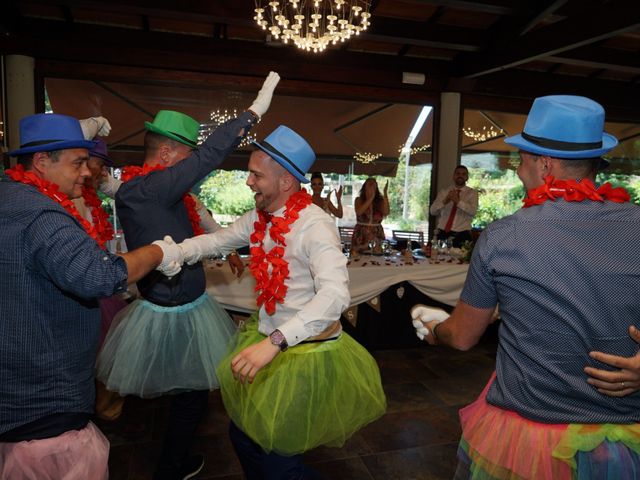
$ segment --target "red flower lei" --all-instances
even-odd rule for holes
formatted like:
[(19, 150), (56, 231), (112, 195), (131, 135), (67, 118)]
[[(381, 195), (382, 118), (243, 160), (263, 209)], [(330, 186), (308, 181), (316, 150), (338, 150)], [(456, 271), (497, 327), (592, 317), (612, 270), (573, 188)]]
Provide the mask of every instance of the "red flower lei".
[[(257, 300), (258, 306), (265, 305), (265, 310), (270, 316), (276, 312), (276, 303), (283, 303), (287, 292), (287, 286), (283, 283), (289, 276), (289, 264), (284, 258), (286, 244), (284, 236), (290, 231), (291, 226), (299, 217), (299, 212), (312, 203), (312, 198), (304, 188), (287, 199), (283, 217), (273, 217), (264, 211), (258, 210), (258, 221), (254, 222), (254, 231), (250, 237), (251, 244), (259, 244), (250, 248), (251, 257), (249, 268), (256, 281), (255, 291), (260, 293)], [(266, 254), (263, 247), (266, 233), (266, 227), (270, 219), (271, 223), (269, 235), (276, 245)]]
[(93, 226), (87, 220), (81, 216), (73, 203), (65, 193), (59, 191), (59, 186), (53, 183), (39, 177), (31, 171), (26, 171), (22, 165), (18, 164), (15, 168), (6, 170), (5, 173), (13, 180), (24, 184), (33, 186), (37, 188), (39, 192), (51, 199), (60, 205), (72, 216), (79, 222), (89, 236), (95, 240), (100, 248), (104, 248), (104, 241)]
[(605, 183), (596, 189), (594, 184), (588, 179), (583, 179), (577, 183), (575, 180), (557, 180), (550, 175), (545, 178), (545, 183), (538, 187), (529, 190), (527, 196), (523, 201), (523, 208), (527, 208), (535, 205), (539, 205), (548, 200), (554, 201), (557, 198), (562, 198), (566, 201), (573, 202), (580, 202), (586, 199), (602, 202), (608, 200), (618, 203), (622, 203), (630, 201), (630, 195), (624, 188), (620, 187), (614, 188), (609, 182)]
[(95, 190), (92, 186), (85, 185), (82, 189), (82, 197), (86, 205), (90, 210), (92, 217), (92, 222), (95, 229), (100, 240), (99, 242), (103, 245), (108, 241), (114, 239), (114, 232), (113, 227), (109, 221), (109, 216), (102, 206), (102, 203)]
[[(205, 233), (204, 229), (200, 224), (200, 217), (197, 212), (195, 200), (192, 197), (189, 192), (185, 192), (182, 199), (185, 205), (190, 222), (195, 236)], [(123, 182), (127, 182), (132, 179), (139, 176), (143, 176), (154, 171), (164, 170), (166, 167), (160, 165), (150, 166), (144, 163), (143, 167), (135, 166), (128, 166), (123, 169), (121, 177)]]

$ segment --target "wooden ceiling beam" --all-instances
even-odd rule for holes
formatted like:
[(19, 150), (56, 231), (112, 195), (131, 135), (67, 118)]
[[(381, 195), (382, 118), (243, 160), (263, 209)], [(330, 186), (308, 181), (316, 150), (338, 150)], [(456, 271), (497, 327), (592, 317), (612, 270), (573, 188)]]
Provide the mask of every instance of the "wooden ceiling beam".
[[(223, 73), (183, 71), (173, 69), (132, 66), (117, 66), (94, 63), (71, 63), (66, 61), (48, 60), (37, 60), (35, 69), (40, 77), (66, 78), (91, 81), (126, 83), (205, 89), (210, 88), (254, 92), (262, 85), (264, 72), (242, 72), (238, 71)], [(426, 104), (436, 105), (439, 100), (439, 93), (423, 88), (397, 83), (395, 87), (385, 86), (357, 85), (345, 83), (328, 83), (323, 81), (304, 79), (284, 75), (278, 87), (278, 94), (358, 101), (386, 101), (395, 103)]]
[(531, 99), (542, 96), (562, 93), (585, 96), (591, 98), (605, 106), (608, 120), (625, 122), (640, 123), (640, 111), (637, 107), (637, 103), (632, 100), (637, 97), (637, 86), (630, 82), (621, 82), (591, 78), (581, 78), (578, 82), (575, 76), (569, 75), (550, 75), (545, 72), (538, 72), (519, 70), (507, 70), (484, 77), (477, 78), (473, 83), (473, 87), (464, 92), (473, 95), (487, 95), (497, 97), (515, 99)]
[(437, 6), (469, 11), (486, 13), (498, 15), (513, 15), (517, 13), (518, 9), (512, 5), (515, 3), (504, 0), (497, 2), (487, 3), (478, 1), (456, 0), (412, 0), (412, 3)]
[(582, 66), (593, 68), (624, 72), (636, 74), (640, 74), (640, 56), (637, 51), (634, 53), (627, 51), (598, 47), (584, 47), (582, 48), (550, 56), (543, 59), (546, 61), (571, 65)]
[(170, 0), (156, 0), (152, 2), (145, 0), (111, 0), (107, 1), (97, 0), (22, 0), (19, 4), (32, 6), (43, 5), (53, 5), (57, 7), (63, 6), (70, 9), (79, 8), (85, 10), (94, 10), (98, 12), (104, 12), (161, 18), (186, 20), (202, 22), (232, 23), (238, 25), (253, 25), (253, 2), (233, 1), (210, 1), (188, 0), (177, 2)]
[(482, 52), (459, 55), (454, 62), (454, 75), (472, 78), (479, 77), (567, 51), (600, 41), (622, 33), (640, 29), (640, 3), (635, 0), (619, 0), (594, 8), (586, 8), (577, 15), (536, 30), (511, 42), (503, 42)]
[(483, 31), (466, 28), (436, 24), (430, 24), (426, 27), (424, 22), (418, 22), (385, 18), (375, 18), (370, 28), (361, 34), (363, 38), (376, 41), (449, 49), (460, 51), (473, 52), (478, 50), (483, 38)]
[[(74, 24), (72, 29), (62, 22), (29, 19), (24, 22), (19, 33), (0, 37), (0, 46), (5, 53), (20, 54), (49, 59), (60, 59), (76, 61), (91, 60), (95, 57), (95, 45), (86, 42), (86, 38), (101, 38), (100, 53), (101, 60), (105, 63), (211, 71), (225, 71), (237, 64), (249, 63), (259, 70), (272, 69), (274, 65), (286, 66), (291, 71), (313, 70), (322, 77), (341, 82), (340, 71), (347, 72), (351, 69), (368, 69), (372, 72), (395, 72), (395, 80), (399, 82), (403, 71), (424, 73), (432, 77), (446, 75), (449, 62), (438, 60), (426, 60), (410, 56), (400, 57), (330, 49), (321, 55), (312, 54), (279, 44), (272, 46), (255, 42), (219, 39), (213, 43), (210, 38), (161, 32), (148, 32), (97, 25)], [(331, 70), (329, 74), (321, 73), (323, 68)], [(359, 80), (366, 83), (368, 74)]]
[(535, 27), (541, 22), (556, 12), (560, 8), (566, 4), (569, 0), (553, 0), (545, 4), (542, 2), (540, 2), (541, 6), (540, 10), (537, 12), (519, 29), (518, 34), (520, 36), (525, 34)]

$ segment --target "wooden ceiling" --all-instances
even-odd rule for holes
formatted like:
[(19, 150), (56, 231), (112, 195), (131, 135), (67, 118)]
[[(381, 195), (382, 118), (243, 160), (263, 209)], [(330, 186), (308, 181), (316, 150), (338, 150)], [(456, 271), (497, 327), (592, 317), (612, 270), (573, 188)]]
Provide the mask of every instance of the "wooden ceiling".
[[(52, 75), (122, 81), (145, 77), (145, 81), (201, 86), (216, 82), (253, 90), (268, 70), (277, 70), (287, 82), (283, 86), (288, 94), (373, 101), (418, 103), (438, 96), (444, 90), (464, 93), (464, 106), (525, 113), (534, 97), (558, 92), (588, 95), (604, 104), (611, 120), (639, 122), (640, 114), (640, 2), (636, 0), (481, 0), (372, 0), (372, 26), (366, 33), (320, 54), (306, 53), (271, 40), (253, 23), (254, 0), (25, 0), (15, 0), (4, 7), (0, 20), (0, 51), (35, 56), (40, 71)], [(424, 73), (426, 78), (425, 86), (402, 85), (402, 72)]]

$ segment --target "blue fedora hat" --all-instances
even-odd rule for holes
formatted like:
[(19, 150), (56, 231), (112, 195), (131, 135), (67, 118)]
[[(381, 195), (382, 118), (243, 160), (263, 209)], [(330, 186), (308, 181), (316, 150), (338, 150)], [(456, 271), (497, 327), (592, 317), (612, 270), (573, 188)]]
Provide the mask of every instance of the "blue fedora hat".
[(96, 145), (94, 141), (85, 140), (78, 119), (69, 116), (57, 114), (36, 114), (25, 117), (20, 120), (20, 148), (9, 153), (10, 156), (18, 156), (31, 153), (46, 151), (51, 151), (74, 148), (82, 148), (91, 149)]
[(604, 123), (605, 113), (603, 107), (596, 102), (586, 97), (566, 95), (553, 95), (536, 98), (529, 113), (522, 133), (505, 139), (505, 143), (531, 153), (565, 159), (596, 158), (611, 150), (618, 144), (618, 140), (613, 136), (604, 132)]
[(297, 179), (304, 184), (309, 182), (305, 175), (315, 161), (316, 157), (313, 150), (306, 140), (294, 131), (284, 125), (280, 125), (269, 135), (261, 142), (254, 141), (253, 144), (266, 153), (281, 165)]

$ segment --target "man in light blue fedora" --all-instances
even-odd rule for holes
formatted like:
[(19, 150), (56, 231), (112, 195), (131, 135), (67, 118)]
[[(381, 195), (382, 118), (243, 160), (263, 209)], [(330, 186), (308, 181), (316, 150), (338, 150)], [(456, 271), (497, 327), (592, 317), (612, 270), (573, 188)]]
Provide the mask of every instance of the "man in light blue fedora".
[(638, 375), (628, 369), (604, 372), (595, 349), (627, 356), (637, 356), (638, 346), (629, 335), (631, 326), (640, 319), (640, 303), (637, 298), (640, 269), (640, 207), (631, 203), (627, 191), (607, 184), (595, 186), (596, 171), (604, 165), (600, 156), (614, 149), (618, 140), (604, 131), (604, 108), (593, 100), (580, 96), (554, 95), (535, 99), (522, 133), (504, 140), (519, 149), (520, 163), (517, 172), (527, 191), (523, 209), (488, 226), (477, 242), (460, 300), (450, 317), (436, 319), (436, 313), (423, 308), (420, 319), (428, 331), (426, 341), (465, 350), (476, 344), (492, 319), (496, 305), (500, 305), (501, 322), (495, 373), (478, 399), (460, 412), (463, 433), (459, 451), (459, 469), (456, 478), (469, 478), (469, 472), (488, 478), (630, 478), (640, 471), (640, 448), (636, 440), (640, 432), (640, 396), (631, 394), (639, 389)]
[(319, 445), (339, 447), (357, 430), (384, 414), (386, 403), (376, 362), (367, 351), (341, 330), (340, 317), (350, 300), (346, 259), (341, 250), (338, 232), (332, 219), (316, 205), (301, 184), (308, 182), (305, 175), (315, 161), (315, 154), (306, 139), (282, 124), (263, 140), (255, 143), (256, 150), (250, 156), (247, 184), (254, 193), (256, 209), (247, 213), (224, 231), (185, 240), (181, 245), (185, 253), (185, 262), (194, 263), (201, 258), (250, 243), (252, 256), (249, 268), (255, 278), (258, 310), (232, 341), (228, 354), (217, 370), (224, 404), (231, 419), (230, 436), (248, 480), (320, 478), (302, 462), (302, 453)]
[(100, 328), (100, 312), (98, 299), (124, 291), (128, 283), (137, 281), (163, 261), (172, 262), (171, 253), (182, 255), (179, 247), (149, 245), (122, 255), (112, 255), (100, 247), (100, 238), (93, 226), (81, 217), (71, 200), (80, 196), (85, 179), (91, 175), (86, 164), (95, 142), (85, 140), (79, 120), (59, 114), (36, 114), (20, 120), (20, 148), (9, 153), (19, 161), (0, 181), (0, 263), (2, 270), (0, 277), (0, 449), (0, 478), (63, 478), (71, 480), (104, 479), (108, 477), (108, 441), (90, 421), (95, 401), (94, 371)]
[[(206, 277), (202, 264), (193, 262), (172, 279), (155, 272), (141, 279), (137, 284), (141, 297), (133, 302), (114, 319), (98, 359), (97, 377), (111, 391), (148, 398), (167, 395), (171, 398), (168, 425), (154, 475), (154, 480), (173, 480), (194, 477), (204, 466), (203, 455), (190, 454), (197, 427), (207, 408), (210, 391), (219, 387), (215, 369), (224, 356), (235, 325), (223, 308), (206, 290)], [(276, 72), (270, 72), (253, 103), (236, 118), (220, 126), (198, 147), (199, 122), (181, 111), (159, 110), (152, 122), (146, 122), (144, 167), (127, 166), (122, 173), (123, 182), (115, 194), (117, 213), (130, 248), (170, 234), (177, 242), (204, 233), (196, 203), (189, 192), (199, 182), (216, 169), (239, 144), (242, 139), (268, 110), (275, 88), (280, 78)]]

